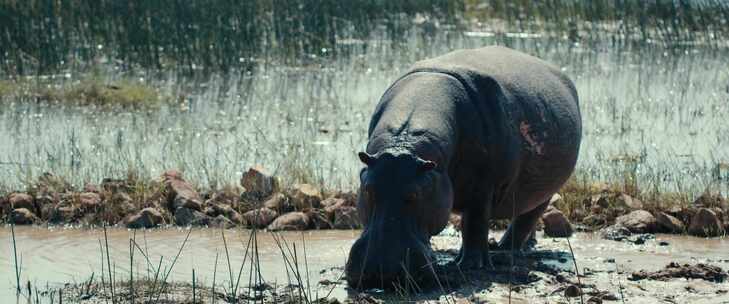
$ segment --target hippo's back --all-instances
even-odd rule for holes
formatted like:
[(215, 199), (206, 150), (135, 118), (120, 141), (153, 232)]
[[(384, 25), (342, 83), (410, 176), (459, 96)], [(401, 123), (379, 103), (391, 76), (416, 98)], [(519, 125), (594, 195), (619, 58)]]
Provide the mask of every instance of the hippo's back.
[[(416, 63), (412, 71), (429, 71), (446, 73), (459, 79), (470, 92), (471, 100), (479, 115), (480, 124), (486, 137), (481, 139), (486, 147), (496, 141), (501, 145), (514, 146), (521, 153), (513, 153), (514, 149), (503, 149), (501, 159), (492, 159), (491, 162), (513, 162), (517, 173), (512, 192), (524, 195), (521, 199), (526, 205), (518, 208), (529, 210), (559, 188), (574, 170), (581, 138), (581, 121), (577, 94), (573, 83), (557, 68), (537, 58), (508, 48), (495, 46), (476, 49), (455, 51), (442, 56)], [(467, 128), (480, 127), (474, 125)]]

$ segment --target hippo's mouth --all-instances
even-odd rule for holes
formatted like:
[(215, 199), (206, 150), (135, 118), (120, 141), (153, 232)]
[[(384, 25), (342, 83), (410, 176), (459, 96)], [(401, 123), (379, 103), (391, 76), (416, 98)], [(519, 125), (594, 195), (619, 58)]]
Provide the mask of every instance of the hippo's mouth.
[(416, 238), (403, 242), (392, 243), (389, 247), (381, 242), (374, 243), (372, 237), (365, 233), (353, 244), (346, 266), (346, 278), (350, 287), (357, 289), (368, 289), (372, 288), (389, 289), (401, 288), (413, 282), (426, 282), (433, 278), (433, 272), (432, 268), (434, 257), (428, 244)]

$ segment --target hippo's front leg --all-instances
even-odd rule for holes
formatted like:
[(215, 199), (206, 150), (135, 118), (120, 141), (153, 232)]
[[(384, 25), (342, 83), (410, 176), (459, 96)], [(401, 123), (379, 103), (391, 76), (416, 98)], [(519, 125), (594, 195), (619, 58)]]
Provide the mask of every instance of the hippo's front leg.
[[(462, 245), (459, 257), (458, 264), (460, 268), (465, 269), (482, 268), (485, 260), (488, 267), (493, 268), (490, 257), (488, 244), (489, 226), (491, 216), (493, 189), (489, 189), (472, 197), (473, 200), (468, 202), (467, 206), (464, 210), (462, 216)], [(482, 198), (488, 198), (485, 203)]]

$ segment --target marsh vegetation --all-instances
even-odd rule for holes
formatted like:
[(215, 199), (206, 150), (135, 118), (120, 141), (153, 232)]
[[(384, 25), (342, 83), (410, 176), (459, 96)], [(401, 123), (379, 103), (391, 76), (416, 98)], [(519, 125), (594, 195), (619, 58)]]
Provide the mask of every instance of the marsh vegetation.
[[(729, 193), (729, 59), (729, 4), (716, 0), (654, 1), (586, 1), (556, 0), (535, 2), (495, 0), (349, 1), (187, 1), (161, 0), (134, 2), (103, 0), (96, 1), (4, 0), (0, 2), (0, 198), (17, 191), (34, 194), (36, 183), (53, 173), (66, 191), (77, 196), (87, 184), (100, 184), (105, 179), (131, 181), (130, 198), (139, 210), (160, 190), (158, 177), (167, 169), (179, 169), (199, 193), (226, 192), (253, 164), (266, 167), (286, 185), (310, 183), (330, 193), (355, 190), (360, 164), (355, 154), (364, 147), (370, 114), (384, 89), (415, 61), (458, 49), (497, 44), (512, 47), (554, 63), (573, 79), (579, 91), (584, 130), (577, 171), (563, 191), (564, 201), (559, 207), (574, 221), (594, 193), (617, 198), (622, 193), (642, 200), (651, 212), (689, 205), (704, 192)], [(2, 269), (11, 269), (8, 251), (2, 251)], [(190, 282), (191, 272), (177, 279)]]

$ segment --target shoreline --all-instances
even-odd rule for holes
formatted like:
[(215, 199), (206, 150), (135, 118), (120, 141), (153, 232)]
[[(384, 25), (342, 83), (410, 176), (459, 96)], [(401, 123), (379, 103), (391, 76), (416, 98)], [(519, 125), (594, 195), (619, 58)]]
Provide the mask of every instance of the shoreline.
[[(274, 231), (295, 231), (332, 229), (347, 230), (362, 228), (356, 209), (356, 194), (352, 192), (327, 190), (311, 184), (295, 184), (283, 186), (280, 179), (261, 167), (255, 166), (246, 171), (237, 185), (227, 185), (217, 190), (197, 189), (177, 170), (167, 170), (159, 179), (143, 181), (131, 176), (126, 179), (104, 179), (99, 185), (87, 184), (81, 189), (75, 189), (61, 178), (48, 173), (43, 175), (23, 192), (12, 192), (0, 196), (0, 224), (44, 226), (48, 228), (75, 228), (88, 229), (110, 227), (131, 229), (189, 227), (263, 229)], [(580, 182), (571, 178), (553, 198), (538, 227), (549, 234), (570, 235), (573, 230), (596, 231), (607, 228), (615, 228), (635, 234), (648, 233), (688, 234), (703, 237), (724, 236), (729, 230), (729, 202), (719, 193), (706, 192), (694, 200), (690, 200), (688, 195), (676, 193), (641, 193), (638, 189), (626, 186)], [(505, 229), (509, 220), (492, 220), (492, 228)], [(452, 213), (450, 222), (458, 229), (460, 222), (459, 216)]]

